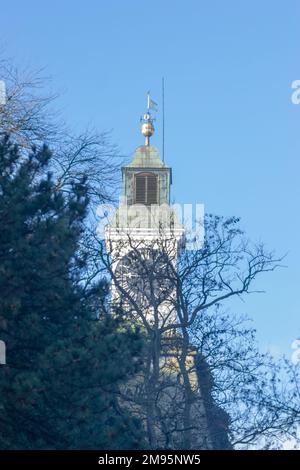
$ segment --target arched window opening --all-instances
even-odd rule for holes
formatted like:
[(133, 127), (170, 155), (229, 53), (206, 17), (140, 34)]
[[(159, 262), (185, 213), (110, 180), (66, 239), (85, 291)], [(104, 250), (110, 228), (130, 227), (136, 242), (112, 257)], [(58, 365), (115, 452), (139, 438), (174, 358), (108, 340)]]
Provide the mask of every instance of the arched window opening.
[(152, 173), (140, 173), (135, 176), (135, 204), (143, 204), (147, 205), (158, 204), (158, 176)]

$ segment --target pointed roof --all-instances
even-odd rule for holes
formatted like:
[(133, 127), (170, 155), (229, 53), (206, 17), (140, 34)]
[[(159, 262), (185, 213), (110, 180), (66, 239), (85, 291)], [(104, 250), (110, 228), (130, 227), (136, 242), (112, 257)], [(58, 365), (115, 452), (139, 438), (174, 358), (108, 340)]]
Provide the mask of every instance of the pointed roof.
[(159, 152), (155, 147), (149, 145), (149, 146), (144, 145), (137, 148), (134, 154), (133, 159), (126, 167), (129, 168), (166, 168), (165, 163), (161, 160)]

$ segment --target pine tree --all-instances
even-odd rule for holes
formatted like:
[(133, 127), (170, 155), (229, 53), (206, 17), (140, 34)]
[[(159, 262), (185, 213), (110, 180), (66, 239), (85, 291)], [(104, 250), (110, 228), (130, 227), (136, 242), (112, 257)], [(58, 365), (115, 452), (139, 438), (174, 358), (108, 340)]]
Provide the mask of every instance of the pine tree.
[(78, 254), (88, 205), (86, 180), (73, 185), (71, 193), (66, 195), (56, 187), (54, 177), (47, 171), (52, 153), (45, 147), (25, 153), (5, 137), (0, 144), (0, 339), (5, 341), (7, 350), (7, 364), (0, 367), (0, 449), (114, 449), (137, 448), (141, 445), (141, 429), (139, 423), (122, 409), (117, 398), (119, 385), (133, 375), (138, 367), (141, 345), (139, 333), (123, 324), (121, 320), (100, 317), (97, 308), (99, 296), (104, 295), (106, 289), (103, 280), (88, 290), (80, 279), (85, 266), (84, 256)]

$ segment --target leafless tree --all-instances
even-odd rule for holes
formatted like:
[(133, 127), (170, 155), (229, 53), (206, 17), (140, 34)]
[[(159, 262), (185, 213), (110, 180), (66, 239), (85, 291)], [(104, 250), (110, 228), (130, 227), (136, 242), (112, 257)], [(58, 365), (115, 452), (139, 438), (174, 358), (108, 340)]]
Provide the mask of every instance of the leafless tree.
[(245, 448), (253, 446), (278, 447), (283, 436), (294, 435), (299, 416), (287, 401), (287, 389), (296, 394), (292, 380), (285, 381), (285, 393), (278, 387), (283, 379), (282, 369), (269, 355), (260, 353), (255, 341), (255, 332), (247, 323), (247, 319), (224, 313), (227, 300), (233, 297), (242, 297), (258, 291), (252, 289), (253, 282), (261, 273), (270, 272), (281, 265), (281, 261), (261, 245), (251, 244), (240, 229), (238, 218), (225, 219), (208, 214), (205, 221), (206, 236), (203, 246), (181, 251), (178, 258), (174, 250), (174, 237), (162, 234), (155, 240), (135, 239), (129, 231), (122, 233), (114, 246), (103, 243), (94, 258), (96, 270), (106, 270), (112, 279), (113, 309), (140, 323), (146, 337), (145, 370), (135, 384), (129, 384), (123, 397), (131, 402), (132, 410), (143, 417), (150, 447), (194, 448), (200, 445), (204, 448), (228, 447)]
[(209, 391), (218, 407), (225, 410), (230, 418), (229, 429), (230, 440), (234, 448), (259, 448), (280, 449), (286, 440), (290, 440), (299, 444), (299, 437), (298, 430), (300, 422), (299, 378), (299, 365), (293, 365), (290, 360), (286, 359), (275, 360), (269, 353), (260, 352), (256, 339), (256, 332), (247, 316), (235, 315), (224, 311), (223, 305), (218, 305), (209, 312), (202, 312), (191, 329), (191, 340), (197, 348), (202, 359), (202, 373), (208, 370), (211, 380), (209, 387)]
[(84, 177), (88, 177), (90, 191), (89, 195), (91, 199), (93, 208), (100, 203), (114, 200), (114, 196), (118, 180), (118, 170), (122, 160), (116, 146), (112, 144), (109, 132), (100, 132), (91, 128), (77, 134), (69, 129), (57, 107), (58, 94), (47, 90), (51, 88), (51, 80), (45, 75), (43, 70), (34, 71), (26, 69), (22, 70), (14, 66), (11, 60), (1, 59), (0, 64), (0, 79), (4, 81), (6, 86), (6, 103), (0, 106), (0, 135), (7, 134), (26, 151), (30, 151), (32, 146), (48, 145), (53, 154), (52, 165), (57, 178), (58, 189), (69, 190), (71, 184), (81, 181)]

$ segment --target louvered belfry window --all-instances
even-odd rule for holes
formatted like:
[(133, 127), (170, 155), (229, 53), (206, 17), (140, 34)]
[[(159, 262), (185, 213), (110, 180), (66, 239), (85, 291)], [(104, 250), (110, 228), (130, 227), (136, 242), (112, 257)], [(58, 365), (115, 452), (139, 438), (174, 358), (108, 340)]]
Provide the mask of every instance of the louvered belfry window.
[(143, 204), (147, 205), (158, 204), (158, 194), (157, 175), (150, 173), (142, 173), (135, 175), (135, 204)]

